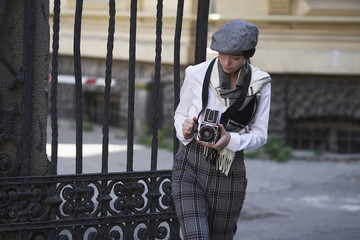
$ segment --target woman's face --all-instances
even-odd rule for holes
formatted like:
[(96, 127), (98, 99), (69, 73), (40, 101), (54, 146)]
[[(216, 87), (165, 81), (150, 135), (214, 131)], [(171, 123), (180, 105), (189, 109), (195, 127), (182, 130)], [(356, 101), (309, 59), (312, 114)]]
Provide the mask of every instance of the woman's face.
[(244, 55), (242, 53), (234, 55), (230, 55), (218, 53), (220, 63), (224, 72), (229, 74), (237, 72), (242, 66), (244, 63), (246, 59)]

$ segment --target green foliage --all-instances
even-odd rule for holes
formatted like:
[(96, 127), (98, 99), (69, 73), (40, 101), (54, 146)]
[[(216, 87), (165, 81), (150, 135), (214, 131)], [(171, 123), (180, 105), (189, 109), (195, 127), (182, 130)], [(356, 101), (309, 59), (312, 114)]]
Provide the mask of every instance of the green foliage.
[(323, 150), (321, 148), (317, 148), (313, 150), (313, 154), (315, 157), (319, 157), (323, 155)]
[[(173, 130), (173, 126), (167, 125), (168, 126), (163, 126), (158, 132), (158, 140), (159, 148), (162, 148), (167, 149), (172, 152), (174, 147), (173, 143), (173, 139), (168, 137), (170, 132), (174, 131)], [(171, 136), (173, 135), (171, 134), (170, 134)]]
[(150, 127), (146, 126), (141, 126), (141, 134), (137, 137), (137, 141), (140, 145), (141, 144), (148, 146), (151, 146), (152, 144), (152, 137), (150, 129)]
[(279, 162), (285, 162), (289, 160), (291, 158), (292, 154), (292, 148), (288, 146), (286, 146), (283, 140), (276, 136), (269, 136), (267, 142), (264, 146), (264, 150), (267, 155), (272, 159), (274, 159)]
[[(87, 115), (83, 115), (83, 131), (91, 131), (93, 130), (93, 126), (90, 121), (88, 116)], [(76, 124), (74, 123), (73, 123), (69, 126), (74, 129), (76, 128)]]
[(93, 129), (93, 127), (89, 119), (88, 115), (84, 115), (83, 118), (83, 130), (86, 131), (92, 131)]
[(258, 150), (254, 150), (252, 151), (247, 151), (244, 153), (244, 157), (247, 158), (257, 158), (259, 156), (260, 152)]
[[(172, 133), (173, 129), (173, 126), (164, 126), (158, 130), (158, 147), (161, 148), (166, 149), (172, 152), (174, 148), (173, 143), (173, 139), (169, 137), (170, 133)], [(151, 128), (147, 126), (143, 126), (141, 127), (142, 131), (142, 135), (141, 133), (137, 138), (137, 142), (145, 145), (151, 147), (152, 143), (152, 135)]]
[(124, 140), (127, 139), (127, 135), (128, 137), (126, 130), (125, 132), (120, 134), (121, 133), (117, 134), (116, 134), (115, 138), (120, 140)]

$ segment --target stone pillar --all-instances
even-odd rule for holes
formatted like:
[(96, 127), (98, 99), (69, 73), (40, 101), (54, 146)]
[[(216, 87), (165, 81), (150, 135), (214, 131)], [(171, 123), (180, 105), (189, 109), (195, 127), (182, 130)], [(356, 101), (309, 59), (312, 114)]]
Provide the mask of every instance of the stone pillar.
[(28, 1), (20, 0), (8, 0), (1, 2), (0, 11), (0, 90), (0, 176), (16, 176), (20, 175), (20, 171), (23, 160), (23, 154), (21, 151), (24, 137), (23, 134), (24, 107), (25, 100), (24, 96), (26, 84), (24, 80), (24, 59), (26, 51), (24, 51), (24, 42), (29, 36), (24, 34), (25, 30), (25, 22), (30, 20), (25, 18), (25, 2), (29, 2), (32, 4), (34, 19), (32, 62), (31, 122), (29, 127), (30, 131), (29, 156), (29, 164), (25, 175), (47, 175), (49, 162), (46, 153), (46, 149), (47, 103), (47, 97), (46, 86), (48, 74), (49, 64), (49, 0), (32, 0)]

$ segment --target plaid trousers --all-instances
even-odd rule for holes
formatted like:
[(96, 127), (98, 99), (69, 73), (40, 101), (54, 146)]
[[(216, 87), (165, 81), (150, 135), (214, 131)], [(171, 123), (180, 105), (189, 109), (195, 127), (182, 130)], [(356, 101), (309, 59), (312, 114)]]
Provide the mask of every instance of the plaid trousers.
[(232, 240), (236, 232), (237, 223), (244, 201), (247, 182), (243, 151), (237, 152), (228, 176), (225, 175), (207, 162), (206, 157), (203, 153), (203, 146), (194, 140), (185, 147), (181, 147), (175, 157), (173, 166), (172, 187), (173, 199), (184, 240), (194, 239), (199, 240)]

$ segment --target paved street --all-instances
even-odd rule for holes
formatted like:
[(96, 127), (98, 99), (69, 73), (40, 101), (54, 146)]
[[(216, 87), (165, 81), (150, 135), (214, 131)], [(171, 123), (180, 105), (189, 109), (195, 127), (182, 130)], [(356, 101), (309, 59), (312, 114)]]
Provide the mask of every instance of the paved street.
[[(238, 230), (234, 240), (360, 240), (360, 159), (355, 159), (324, 161), (304, 160), (298, 157), (286, 163), (278, 163), (269, 160), (255, 159), (246, 159), (248, 187), (244, 208), (238, 226)], [(68, 121), (59, 121), (59, 147), (58, 174), (75, 173), (75, 132)], [(99, 172), (101, 164), (101, 149), (102, 136), (101, 127), (95, 125), (95, 130), (90, 132), (84, 132), (83, 161), (84, 172)], [(109, 152), (109, 169), (114, 172), (126, 170), (126, 140), (122, 131), (118, 130), (111, 130)], [(146, 170), (150, 168), (150, 162), (151, 150), (141, 145), (134, 145), (134, 170)], [(158, 169), (170, 169), (172, 165), (172, 154), (166, 150), (158, 150)], [(50, 128), (47, 135), (51, 135)], [(341, 159), (341, 155), (336, 158)]]
[(246, 159), (248, 173), (249, 185), (242, 218), (239, 223), (236, 239), (259, 240), (360, 240), (360, 162), (324, 162), (290, 161), (289, 163), (281, 164), (269, 161)]

